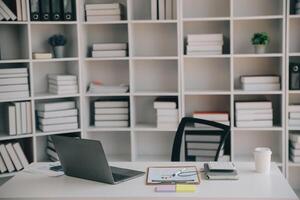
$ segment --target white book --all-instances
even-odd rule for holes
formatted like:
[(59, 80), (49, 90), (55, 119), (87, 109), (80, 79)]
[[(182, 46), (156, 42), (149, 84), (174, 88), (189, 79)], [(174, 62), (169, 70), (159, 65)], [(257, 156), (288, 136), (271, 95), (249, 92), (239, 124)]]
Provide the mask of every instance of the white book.
[(9, 155), (4, 144), (0, 144), (0, 153), (4, 161), (5, 165), (7, 168), (8, 172), (12, 172), (15, 171), (15, 168), (10, 157), (9, 156)]
[(110, 4), (86, 4), (85, 7), (86, 10), (94, 10), (109, 9), (120, 9), (120, 4), (118, 3), (112, 3)]
[(18, 157), (17, 156), (16, 152), (15, 152), (13, 147), (11, 143), (9, 143), (5, 145), (7, 151), (12, 162), (14, 166), (17, 171), (21, 170), (23, 167)]
[(165, 20), (166, 18), (165, 13), (166, 15), (165, 10), (165, 0), (158, 0), (158, 19), (161, 20)]
[(235, 110), (236, 115), (244, 114), (246, 115), (250, 114), (248, 115), (261, 114), (272, 114), (273, 112), (273, 110), (271, 109), (247, 109), (243, 110)]
[(204, 45), (194, 46), (190, 46), (188, 44), (187, 48), (188, 53), (189, 52), (206, 51), (218, 51), (216, 52), (222, 51), (223, 47), (219, 45)]
[(17, 133), (16, 117), (16, 107), (13, 105), (8, 105), (7, 108), (8, 112), (7, 110), (8, 116), (8, 129), (9, 135), (16, 135)]
[(28, 72), (27, 68), (2, 68), (4, 69), (0, 69), (0, 75), (4, 75), (19, 74), (28, 74)]
[(77, 85), (77, 80), (60, 80), (48, 79), (48, 83), (54, 85), (58, 86)]
[(187, 37), (187, 41), (190, 42), (200, 42), (204, 41), (202, 42), (213, 41), (223, 41), (223, 34), (188, 34)]
[(16, 0), (16, 4), (17, 18), (18, 21), (22, 21), (22, 10), (21, 1), (23, 0)]
[(288, 107), (288, 111), (291, 112), (300, 112), (300, 105), (289, 105)]
[(127, 48), (127, 43), (103, 43), (99, 44), (93, 44), (92, 49), (95, 51), (113, 50), (126, 50)]
[(51, 59), (53, 57), (52, 53), (33, 53), (33, 57), (32, 55), (33, 59)]
[(48, 74), (47, 76), (49, 81), (77, 81), (77, 76), (73, 75), (66, 75), (52, 74)]
[(129, 124), (127, 120), (123, 121), (95, 121), (95, 127), (128, 127), (128, 123)]
[(96, 16), (94, 16), (88, 15), (90, 16), (86, 16), (86, 21), (89, 22), (94, 22), (109, 21), (119, 21), (121, 20), (121, 16), (119, 15), (99, 16), (100, 15)]
[(157, 118), (157, 122), (178, 122), (179, 120), (178, 116), (174, 115), (174, 116), (158, 115)]
[(289, 119), (300, 119), (300, 112), (289, 112)]
[(0, 85), (11, 85), (24, 84), (28, 84), (28, 78), (2, 78), (4, 79), (0, 79)]
[(27, 118), (26, 120), (27, 116), (26, 109), (27, 105), (26, 107), (26, 102), (22, 102), (20, 103), (21, 105), (21, 127), (22, 131), (21, 132), (22, 134), (27, 133)]
[(10, 19), (14, 21), (15, 20), (17, 19), (16, 15), (12, 12), (8, 6), (1, 0), (0, 1), (0, 7), (8, 14)]
[(273, 118), (273, 113), (269, 114), (237, 114), (236, 116), (236, 120), (239, 121), (247, 121), (251, 120), (249, 121), (256, 120), (272, 120)]
[(24, 91), (29, 91), (29, 89), (28, 84), (23, 84), (19, 85), (4, 85), (0, 86), (0, 93), (3, 92), (9, 92)]
[(74, 94), (78, 93), (78, 90), (56, 90), (52, 88), (49, 88), (49, 93), (54, 94), (62, 95), (67, 94)]
[(245, 110), (252, 109), (272, 109), (272, 102), (268, 101), (256, 101), (251, 102), (235, 102), (235, 108), (238, 109), (247, 109)]
[(127, 108), (104, 108), (98, 109), (100, 108), (96, 109), (95, 110), (95, 114), (127, 114), (129, 113), (129, 109)]
[(222, 55), (222, 51), (194, 51), (190, 52), (192, 51), (187, 51), (187, 55), (194, 56), (209, 55)]
[(219, 146), (219, 143), (209, 143), (193, 142), (188, 142), (187, 144), (187, 148), (190, 149), (208, 149), (217, 150)]
[(291, 140), (291, 141), (296, 143), (300, 143), (300, 134), (298, 133), (289, 133), (289, 140)]
[(153, 20), (157, 20), (158, 19), (157, 16), (158, 12), (157, 8), (158, 8), (157, 0), (151, 0), (151, 19)]
[(78, 123), (70, 123), (72, 124), (67, 124), (51, 125), (41, 125), (40, 123), (39, 128), (39, 129), (43, 131), (44, 132), (59, 131), (71, 130), (78, 129)]
[[(217, 152), (216, 150), (206, 150), (200, 149), (202, 150), (192, 149), (188, 149), (187, 152), (188, 155), (191, 156), (215, 156)], [(225, 153), (223, 152), (225, 151), (221, 150), (219, 155), (221, 156)]]
[(98, 115), (98, 114), (93, 117), (95, 117), (95, 121), (124, 121), (129, 119), (129, 118), (128, 114), (108, 114)]
[(169, 115), (167, 116), (171, 115), (175, 115), (178, 116), (179, 112), (178, 113), (178, 109), (157, 109), (156, 112), (157, 110), (157, 115)]
[(17, 130), (17, 134), (21, 134), (22, 132), (22, 123), (21, 119), (22, 121), (21, 108), (21, 103), (14, 103), (16, 110), (16, 125), (17, 129), (15, 130)]
[(45, 119), (52, 118), (62, 117), (77, 116), (78, 114), (78, 113), (77, 109), (68, 109), (70, 110), (55, 111), (39, 112), (37, 112), (38, 117), (47, 118)]
[(280, 77), (278, 76), (241, 76), (241, 82), (244, 83), (279, 83), (280, 81)]
[(32, 113), (31, 106), (31, 102), (26, 102), (26, 113), (27, 115), (26, 120), (27, 124), (26, 129), (27, 127), (26, 133), (32, 133)]
[(27, 0), (22, 0), (21, 4), (22, 10), (22, 19), (23, 21), (27, 21)]
[(0, 99), (7, 99), (9, 97), (10, 99), (17, 98), (28, 98), (29, 96), (29, 91), (18, 91), (16, 92), (6, 92), (0, 93)]
[(227, 113), (212, 113), (202, 112), (204, 113), (199, 112), (195, 112), (194, 114), (193, 112), (193, 117), (196, 118), (197, 118), (213, 121), (228, 121), (229, 119), (229, 114)]
[[(205, 124), (195, 123), (194, 124), (195, 128), (212, 128), (214, 127)], [(224, 125), (230, 126), (230, 122), (228, 121), (219, 121), (215, 120), (213, 121)]]
[(246, 128), (253, 127), (257, 128), (261, 128), (272, 127), (273, 125), (273, 121), (271, 120), (260, 120), (254, 121), (255, 120), (251, 121), (236, 121), (236, 125), (237, 127)]
[(59, 160), (58, 154), (56, 152), (49, 148), (48, 147), (46, 151), (48, 155), (56, 159), (57, 160)]
[(45, 103), (41, 103), (36, 105), (36, 110), (39, 111), (45, 112), (46, 111), (57, 111), (64, 110), (75, 109), (75, 102), (73, 101), (62, 101), (64, 102), (59, 102)]
[(42, 118), (39, 118), (39, 123), (43, 125), (51, 125), (72, 123), (78, 123), (77, 116), (69, 116), (71, 117), (66, 117), (50, 118), (46, 119)]
[(173, 16), (172, 15), (173, 10), (172, 3), (173, 0), (165, 0), (165, 16), (166, 20), (171, 20)]
[(24, 169), (25, 168), (29, 165), (29, 163), (19, 143), (14, 143), (13, 146), (14, 149)]
[(111, 50), (109, 51), (92, 51), (92, 57), (97, 57), (95, 58), (100, 57), (125, 57), (126, 55), (126, 50)]
[(49, 84), (49, 89), (53, 91), (63, 91), (65, 90), (78, 91), (78, 86), (76, 85), (57, 85)]
[(222, 46), (224, 45), (224, 41), (222, 40), (219, 40), (215, 41), (193, 41), (187, 42), (187, 45), (192, 47), (195, 46), (197, 47), (198, 46)]
[(94, 103), (94, 107), (97, 108), (128, 108), (129, 104), (128, 105), (128, 101), (97, 101)]
[(296, 149), (290, 148), (289, 151), (292, 156), (300, 156), (300, 150), (298, 149)]
[(288, 122), (289, 126), (298, 127), (300, 127), (300, 119), (289, 119)]
[(176, 109), (177, 104), (174, 102), (163, 102), (155, 101), (153, 104), (154, 108), (157, 109)]
[(116, 15), (121, 15), (121, 10), (119, 9), (101, 9), (103, 10), (99, 9), (95, 10), (88, 9), (87, 11), (86, 9), (86, 15), (89, 16), (105, 16), (109, 15), (107, 16)]
[(193, 142), (219, 142), (221, 138), (221, 135), (186, 135), (186, 141)]
[(0, 5), (0, 12), (3, 17), (7, 20), (10, 20), (10, 17)]
[(242, 85), (242, 89), (246, 91), (273, 91), (280, 90), (280, 83), (256, 83), (258, 84), (254, 83), (243, 83)]
[(1, 156), (1, 152), (0, 155), (0, 173), (4, 173), (8, 170), (7, 169), (4, 162), (3, 158)]

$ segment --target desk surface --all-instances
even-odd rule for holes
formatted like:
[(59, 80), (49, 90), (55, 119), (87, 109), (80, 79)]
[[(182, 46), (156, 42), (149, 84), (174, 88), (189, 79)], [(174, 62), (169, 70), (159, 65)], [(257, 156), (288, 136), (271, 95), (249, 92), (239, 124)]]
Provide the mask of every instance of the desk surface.
[[(275, 164), (272, 164), (271, 171), (269, 175), (255, 173), (254, 168), (254, 163), (235, 163), (239, 172), (240, 179), (236, 181), (214, 181), (202, 180), (195, 193), (158, 193), (154, 192), (154, 186), (149, 186), (145, 185), (145, 176), (116, 185), (111, 185), (64, 176), (58, 177), (49, 177), (39, 174), (31, 174), (27, 172), (22, 172), (18, 174), (0, 188), (0, 199), (10, 198), (11, 199), (74, 199), (78, 200), (97, 199), (109, 199), (144, 200), (156, 199), (171, 200), (178, 199), (182, 200), (186, 199), (190, 200), (194, 200), (198, 199), (205, 200), (225, 199), (229, 200), (236, 199), (258, 199), (268, 200), (272, 199), (281, 200), (293, 200), (298, 199), (296, 195)], [(146, 171), (147, 167), (151, 166), (186, 165), (195, 165), (199, 168), (203, 166), (202, 163), (170, 163), (166, 162), (162, 163), (146, 162), (124, 162), (120, 163), (111, 163), (112, 166), (116, 166)]]

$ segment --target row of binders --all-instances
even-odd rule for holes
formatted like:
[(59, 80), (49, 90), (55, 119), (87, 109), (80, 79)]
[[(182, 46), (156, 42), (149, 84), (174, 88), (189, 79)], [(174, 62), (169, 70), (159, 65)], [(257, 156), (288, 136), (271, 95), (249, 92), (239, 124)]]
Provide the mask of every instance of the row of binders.
[(280, 77), (278, 76), (241, 76), (240, 81), (241, 81), (242, 89), (246, 91), (275, 91), (280, 90)]
[(48, 89), (49, 93), (54, 94), (62, 95), (63, 94), (74, 94), (78, 93), (78, 89), (77, 76), (73, 75), (65, 75), (49, 74), (48, 77)]
[(92, 57), (95, 58), (112, 57), (126, 57), (127, 53), (127, 43), (102, 43), (100, 44), (93, 44), (92, 49)]
[(157, 127), (160, 128), (177, 128), (179, 119), (178, 104), (178, 98), (176, 97), (157, 97), (153, 104), (155, 110), (156, 108), (157, 118)]
[(1, 69), (0, 70), (0, 99), (15, 98), (28, 98), (29, 96), (28, 68), (3, 68)]
[(288, 123), (290, 127), (295, 127), (293, 128), (300, 127), (300, 105), (289, 105), (288, 108)]
[(15, 21), (27, 21), (27, 0), (0, 0), (0, 21), (3, 20), (10, 21), (8, 20)]
[(223, 52), (223, 45), (224, 43), (223, 38), (223, 34), (188, 34), (187, 36), (186, 55), (196, 56), (199, 55), (221, 55)]
[(176, 19), (176, 11), (177, 7), (176, 4), (176, 0), (151, 0), (151, 19), (154, 20), (169, 20)]
[(300, 134), (298, 133), (290, 133), (289, 136), (289, 159), (293, 162), (298, 162), (299, 164), (300, 160)]
[(0, 144), (0, 172), (3, 173), (10, 173), (15, 171), (19, 171), (25, 168), (29, 165), (29, 163), (21, 147), (21, 145), (18, 142), (14, 143)]
[(9, 134), (9, 135), (14, 136), (12, 135), (28, 134), (32, 133), (32, 117), (31, 102), (15, 102), (13, 103), (8, 103), (6, 107), (6, 117), (5, 117), (7, 121), (5, 124), (7, 128), (6, 129)]
[(110, 4), (86, 4), (85, 7), (86, 21), (89, 22), (109, 21), (119, 21), (123, 17), (124, 13), (122, 13), (123, 7), (123, 5), (119, 3), (112, 3)]
[(76, 9), (75, 0), (30, 0), (30, 17), (32, 21), (51, 21), (49, 20), (56, 21), (69, 21), (76, 20)]

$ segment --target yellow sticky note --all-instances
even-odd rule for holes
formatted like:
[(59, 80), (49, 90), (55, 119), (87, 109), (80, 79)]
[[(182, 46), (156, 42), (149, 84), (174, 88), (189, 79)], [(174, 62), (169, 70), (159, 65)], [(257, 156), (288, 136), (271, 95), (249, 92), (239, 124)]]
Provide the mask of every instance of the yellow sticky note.
[(177, 184), (176, 187), (176, 192), (194, 192), (196, 191), (196, 187), (195, 185), (187, 184)]

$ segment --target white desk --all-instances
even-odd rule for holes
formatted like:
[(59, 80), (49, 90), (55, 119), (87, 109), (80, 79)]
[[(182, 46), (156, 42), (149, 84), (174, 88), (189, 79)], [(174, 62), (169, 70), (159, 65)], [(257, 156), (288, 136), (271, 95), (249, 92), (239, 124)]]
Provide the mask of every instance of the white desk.
[[(259, 199), (268, 200), (274, 199), (279, 200), (293, 200), (298, 199), (296, 195), (276, 166), (272, 164), (270, 175), (257, 174), (254, 170), (254, 163), (236, 163), (240, 176), (240, 180), (236, 181), (212, 181), (202, 180), (195, 193), (158, 193), (154, 192), (154, 186), (149, 186), (145, 185), (145, 176), (126, 182), (116, 185), (111, 185), (64, 176), (58, 177), (49, 177), (39, 174), (31, 174), (27, 172), (22, 172), (18, 174), (0, 188), (0, 199), (53, 199), (57, 199), (61, 200), (65, 199), (80, 200), (97, 199), (106, 200), (110, 199), (117, 200), (121, 199), (132, 200), (151, 200), (155, 199), (168, 200), (200, 200), (212, 200), (223, 199), (230, 200), (235, 199), (248, 200), (252, 199), (259, 200)], [(123, 167), (145, 171), (148, 166), (179, 165), (191, 165), (196, 164), (196, 166), (201, 167), (202, 163), (171, 163), (124, 162), (120, 163), (110, 163), (114, 166)]]

